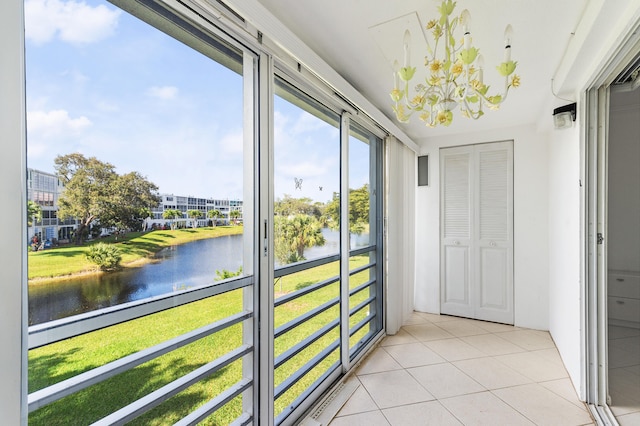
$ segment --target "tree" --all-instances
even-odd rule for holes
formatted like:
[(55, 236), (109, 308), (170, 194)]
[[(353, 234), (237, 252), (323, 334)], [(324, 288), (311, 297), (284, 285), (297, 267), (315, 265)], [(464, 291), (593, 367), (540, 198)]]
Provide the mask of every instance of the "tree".
[(207, 217), (211, 219), (214, 227), (217, 225), (217, 219), (221, 216), (221, 212), (219, 210), (213, 209), (215, 210), (209, 210), (207, 213)]
[[(368, 184), (364, 184), (361, 188), (349, 190), (349, 232), (352, 234), (360, 234), (368, 229), (369, 223), (370, 197)], [(334, 229), (338, 229), (340, 222), (340, 195), (334, 192), (332, 200), (328, 202), (325, 211), (325, 221), (330, 228)]]
[(153, 214), (152, 210), (149, 208), (145, 208), (141, 209), (141, 218), (142, 218), (139, 223), (139, 228), (131, 228), (137, 231), (146, 231), (147, 229), (148, 224), (146, 221), (147, 218), (151, 218)]
[(121, 176), (117, 174), (112, 164), (100, 161), (94, 157), (87, 158), (78, 153), (55, 157), (54, 166), (58, 177), (64, 185), (64, 189), (58, 201), (59, 206), (58, 217), (63, 218), (76, 218), (80, 223), (75, 233), (76, 243), (82, 243), (84, 237), (88, 232), (92, 222), (98, 221), (103, 228), (112, 226), (125, 228), (136, 221), (140, 220), (150, 207), (158, 204), (157, 186), (136, 172), (131, 173)]
[(302, 198), (294, 198), (287, 194), (286, 193), (282, 199), (277, 199), (274, 203), (274, 213), (278, 215), (287, 217), (292, 215), (301, 214), (309, 215), (318, 218), (322, 216), (323, 207), (321, 203), (314, 202), (309, 198), (304, 197)]
[(40, 222), (42, 219), (42, 210), (40, 205), (31, 200), (27, 200), (27, 226), (32, 227), (34, 222)]
[(182, 213), (180, 210), (174, 209), (167, 209), (163, 211), (163, 218), (170, 221), (170, 226), (172, 230), (175, 230), (175, 224), (174, 220), (180, 217), (182, 217)]
[(361, 188), (355, 189), (350, 189), (349, 194), (349, 225), (350, 233), (356, 234), (360, 234), (366, 230), (368, 230), (369, 224), (370, 202), (370, 194), (368, 184), (364, 184)]
[(231, 210), (229, 214), (231, 220), (235, 223), (237, 223), (237, 220), (240, 216), (241, 215), (239, 211), (237, 210)]
[(156, 205), (159, 201), (156, 195), (157, 187), (137, 172), (132, 172), (116, 177), (112, 194), (107, 203), (108, 207), (105, 211), (99, 218), (100, 223), (102, 227), (114, 227), (120, 230), (141, 230), (144, 219), (151, 215), (150, 205)]
[(305, 260), (304, 253), (304, 248), (315, 246), (320, 246), (324, 244), (325, 240), (321, 230), (321, 225), (317, 218), (307, 215), (300, 214), (286, 217), (282, 216), (274, 216), (275, 252), (275, 257), (280, 263), (285, 264)]
[(192, 225), (193, 229), (197, 227), (197, 219), (203, 216), (203, 212), (201, 210), (193, 209), (191, 210), (187, 210), (187, 216), (191, 218), (193, 220)]

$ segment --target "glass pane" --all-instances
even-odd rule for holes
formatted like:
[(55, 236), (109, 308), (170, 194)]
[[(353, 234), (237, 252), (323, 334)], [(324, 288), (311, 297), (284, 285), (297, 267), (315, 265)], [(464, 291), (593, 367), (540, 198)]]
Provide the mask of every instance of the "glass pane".
[[(329, 346), (339, 341), (340, 337), (338, 319), (340, 314), (339, 299), (340, 294), (339, 279), (339, 261), (308, 269), (276, 279), (274, 287), (277, 305), (274, 310), (274, 324), (276, 328), (276, 337), (274, 343), (274, 352), (276, 363), (274, 377), (276, 389), (301, 369), (312, 359), (320, 354)], [(275, 411), (281, 413), (334, 364), (339, 361), (339, 351), (334, 350), (316, 367), (302, 377), (295, 385), (276, 400)], [(290, 349), (308, 340), (309, 344), (280, 365), (280, 361)], [(281, 303), (284, 297), (290, 297), (289, 301)], [(302, 322), (298, 326), (291, 326), (298, 321)], [(311, 289), (315, 289), (306, 294), (301, 294)], [(300, 293), (299, 297), (291, 297)]]
[(276, 368), (274, 372), (275, 401), (274, 406), (277, 424), (296, 408), (308, 392), (316, 387), (324, 377), (340, 365), (340, 330), (339, 326), (340, 308), (340, 262), (326, 260), (319, 266), (295, 265), (292, 273), (284, 266), (340, 254), (339, 234), (340, 148), (339, 116), (278, 78), (276, 82), (275, 113), (274, 190), (274, 235), (276, 280), (274, 284), (276, 303), (274, 310)]
[(275, 254), (276, 266), (322, 257), (339, 253), (339, 217), (340, 157), (339, 116), (290, 86), (281, 80), (277, 80), (274, 104), (275, 113), (274, 190), (275, 194), (274, 207)]
[(375, 153), (377, 138), (357, 124), (351, 122), (349, 141), (349, 201), (348, 205), (349, 213), (350, 248), (354, 249), (376, 244), (375, 175), (376, 170)]
[[(27, 232), (30, 244), (28, 259), (29, 324), (31, 333), (67, 317), (99, 311), (101, 321), (118, 316), (135, 301), (146, 308), (162, 297), (170, 300), (170, 309), (154, 312), (141, 310), (143, 316), (88, 333), (86, 316), (75, 318), (80, 335), (29, 350), (29, 392), (48, 391), (47, 387), (193, 332), (245, 311), (253, 298), (253, 218), (243, 214), (254, 210), (253, 165), (254, 57), (230, 44), (226, 39), (173, 15), (169, 9), (149, 3), (122, 2), (137, 18), (104, 0), (25, 1), (27, 125), (27, 177), (30, 221)], [(240, 348), (248, 339), (243, 333), (254, 324), (249, 314), (226, 328), (170, 348), (132, 368), (29, 413), (29, 424), (89, 424)], [(133, 425), (174, 423), (249, 375), (241, 369), (251, 355), (239, 355), (238, 359), (193, 384), (134, 421)], [(242, 394), (206, 420), (211, 424), (230, 424), (243, 412)], [(177, 296), (204, 286), (222, 293), (179, 306)]]
[(369, 252), (349, 257), (349, 268), (351, 274), (349, 280), (350, 295), (349, 300), (350, 317), (349, 322), (349, 345), (351, 360), (382, 328), (382, 287), (380, 254), (383, 250), (377, 246), (380, 241), (378, 219), (382, 201), (377, 196), (381, 170), (379, 154), (381, 147), (380, 139), (353, 121), (350, 125), (349, 140), (349, 217), (350, 249), (354, 250), (369, 247)]
[[(31, 244), (29, 263), (30, 325), (123, 303), (213, 283), (250, 268), (251, 259), (243, 259), (242, 212), (252, 181), (244, 182), (244, 136), (242, 54), (212, 39), (213, 47), (156, 17), (153, 23), (166, 26), (181, 42), (106, 2), (94, 0), (86, 2), (25, 2), (28, 148), (28, 190), (34, 217), (27, 233)], [(208, 56), (219, 57), (226, 51), (226, 66)], [(86, 26), (83, 19), (96, 23)]]

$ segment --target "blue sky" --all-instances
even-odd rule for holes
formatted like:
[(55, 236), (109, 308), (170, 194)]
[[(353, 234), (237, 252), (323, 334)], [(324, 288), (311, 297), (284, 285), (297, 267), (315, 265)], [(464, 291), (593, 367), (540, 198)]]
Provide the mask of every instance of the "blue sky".
[[(114, 164), (118, 173), (137, 171), (159, 186), (160, 192), (201, 197), (242, 199), (243, 174), (242, 169), (242, 78), (214, 61), (142, 22), (105, 1), (25, 0), (27, 95), (27, 161), (29, 167), (53, 173), (53, 160), (56, 156), (77, 152)], [(338, 131), (285, 101), (277, 99), (275, 116), (276, 196), (284, 194), (326, 202), (339, 187), (339, 168)], [(358, 143), (361, 147), (351, 152), (353, 187), (359, 187), (368, 179), (366, 145)], [(302, 179), (302, 187), (296, 190), (294, 178)]]

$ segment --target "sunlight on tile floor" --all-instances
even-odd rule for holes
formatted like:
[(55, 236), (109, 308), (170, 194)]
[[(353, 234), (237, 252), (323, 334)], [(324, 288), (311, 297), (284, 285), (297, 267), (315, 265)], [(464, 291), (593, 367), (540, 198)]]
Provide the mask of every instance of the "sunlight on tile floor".
[(585, 405), (579, 401), (555, 346), (548, 332), (532, 330), (499, 324), (441, 315), (414, 313), (408, 323), (394, 336), (387, 336), (373, 352), (365, 359), (348, 381), (355, 390), (330, 423), (331, 426), (494, 425), (594, 425)]

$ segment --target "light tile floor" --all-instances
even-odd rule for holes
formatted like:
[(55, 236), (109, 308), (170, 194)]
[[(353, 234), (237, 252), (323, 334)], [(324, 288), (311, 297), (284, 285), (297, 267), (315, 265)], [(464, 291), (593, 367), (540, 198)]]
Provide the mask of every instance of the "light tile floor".
[(611, 398), (611, 409), (621, 426), (640, 425), (640, 329), (609, 325), (609, 394)]
[(330, 426), (497, 425), (560, 425), (565, 426), (594, 424), (585, 405), (579, 401), (549, 333), (499, 324), (453, 317), (420, 313), (414, 313), (407, 324), (394, 336), (387, 336), (373, 352), (364, 360), (348, 381), (356, 385), (356, 389), (331, 422)]

